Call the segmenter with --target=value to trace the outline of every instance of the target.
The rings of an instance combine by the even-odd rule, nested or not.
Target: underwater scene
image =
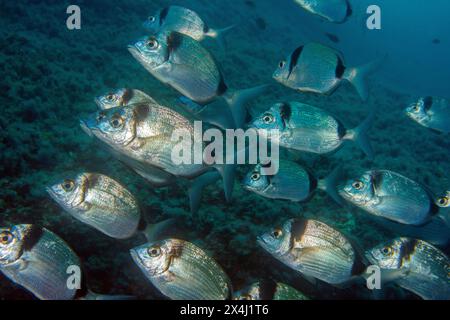
[[[165,299],[180,300],[450,300],[450,37],[449,2],[445,0],[178,0],[78,0],[0,1],[0,94],[0,300],[158,300]]]

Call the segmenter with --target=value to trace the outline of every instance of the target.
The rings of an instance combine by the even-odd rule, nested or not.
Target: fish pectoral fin
[[[87,211],[91,209],[92,208],[92,204],[90,202],[84,201],[85,202],[81,203],[79,207],[84,211]]]
[[[381,280],[382,284],[384,284],[398,280],[407,277],[410,272],[410,270],[406,268],[402,268],[398,269],[381,269]]]

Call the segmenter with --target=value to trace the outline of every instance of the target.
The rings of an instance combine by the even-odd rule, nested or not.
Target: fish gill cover
[[[225,202],[221,182],[208,186],[198,212],[191,214],[184,184],[174,184],[166,188],[153,188],[135,172],[83,132],[78,122],[97,110],[93,98],[117,88],[141,89],[162,104],[170,105],[179,94],[153,77],[125,50],[130,43],[145,34],[142,24],[150,15],[174,3],[163,0],[114,0],[76,1],[81,9],[81,30],[68,30],[65,23],[68,1],[21,1],[0,2],[0,102],[0,200],[1,226],[35,224],[53,231],[66,241],[82,260],[91,290],[111,294],[128,294],[147,299],[162,298],[161,294],[149,283],[129,255],[129,250],[146,242],[142,235],[118,241],[73,218],[47,195],[46,188],[70,173],[95,172],[105,174],[120,182],[137,198],[144,217],[151,224],[169,218],[179,219],[187,231],[182,235],[212,256],[229,276],[236,290],[265,279],[272,279],[289,285],[312,298],[372,298],[365,286],[339,289],[324,283],[312,284],[269,257],[256,243],[256,237],[291,218],[319,219],[357,240],[361,247],[370,248],[400,235],[379,224],[361,209],[340,206],[324,193],[318,192],[305,203],[265,198],[246,190],[241,183],[250,166],[239,166],[232,203]],[[339,116],[348,128],[356,128],[373,109],[378,112],[369,133],[375,156],[373,161],[369,160],[354,143],[347,143],[335,153],[324,155],[290,153],[282,155],[313,170],[315,177],[325,177],[342,162],[349,176],[353,177],[372,168],[389,169],[417,181],[438,193],[444,193],[450,186],[449,136],[418,125],[405,116],[404,109],[419,97],[433,95],[448,98],[450,38],[448,34],[447,1],[377,1],[383,10],[383,29],[371,31],[366,28],[366,7],[374,1],[349,1],[353,12],[343,24],[334,24],[306,11],[293,1],[249,0],[188,0],[175,3],[193,9],[214,29],[236,25],[231,33],[223,34],[225,47],[210,37],[201,44],[214,54],[230,88],[249,88],[268,83],[274,86],[251,103],[251,115],[259,115],[279,101],[300,101],[320,108]],[[343,52],[346,66],[357,66],[385,56],[370,81],[370,96],[363,102],[352,87],[345,83],[330,96],[298,92],[273,82],[272,75],[279,61],[301,45],[312,41],[319,42]],[[32,295],[0,275],[0,297],[6,299],[32,299]],[[389,284],[383,294],[400,299],[416,299],[416,295]]]

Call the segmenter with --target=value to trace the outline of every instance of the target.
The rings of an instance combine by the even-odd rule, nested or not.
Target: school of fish
[[[374,156],[369,134],[376,112],[371,110],[355,129],[346,127],[340,118],[318,107],[297,101],[286,101],[281,99],[248,122],[247,102],[265,95],[266,84],[244,89],[230,88],[218,61],[201,43],[206,38],[215,38],[220,46],[225,51],[224,35],[239,25],[228,26],[221,29],[211,28],[198,13],[184,7],[172,5],[151,14],[142,25],[148,34],[128,45],[129,54],[153,77],[172,88],[181,95],[178,102],[168,105],[161,104],[145,92],[131,88],[118,88],[95,98],[96,111],[80,120],[81,128],[109,152],[156,188],[180,184],[186,188],[192,213],[199,209],[203,189],[221,179],[225,200],[231,202],[236,170],[236,165],[203,163],[189,164],[174,164],[170,157],[176,143],[171,138],[174,131],[181,129],[194,135],[194,120],[205,121],[205,128],[227,129],[249,128],[259,132],[276,129],[280,132],[278,143],[282,149],[325,156],[353,142],[371,160]],[[255,241],[273,262],[277,260],[309,281],[320,281],[336,287],[359,283],[369,266],[378,265],[386,280],[425,299],[450,300],[450,261],[440,248],[449,242],[450,191],[440,190],[436,195],[427,186],[388,169],[369,169],[347,180],[342,178],[341,166],[325,177],[318,177],[310,169],[292,160],[280,159],[278,173],[266,175],[267,163],[259,163],[250,169],[241,183],[246,190],[267,198],[306,203],[317,192],[324,191],[340,205],[352,205],[361,209],[378,222],[399,234],[397,238],[364,250],[348,235],[319,219],[290,218],[264,232]],[[80,172],[72,175],[61,175],[61,180],[47,187],[48,194],[68,215],[112,238],[127,239],[142,233],[148,242],[129,250],[130,257],[148,281],[164,296],[170,299],[213,300],[308,300],[308,296],[287,284],[264,278],[234,289],[229,277],[209,251],[174,233],[176,221],[163,221],[155,225],[148,224],[143,217],[138,201],[125,185],[106,175],[94,172]],[[0,271],[10,280],[29,291],[38,299],[132,299],[136,297],[102,295],[90,291],[80,259],[65,241],[51,231],[36,225],[18,224],[0,228]],[[343,55],[333,48],[317,43],[307,43],[299,46],[278,63],[273,62],[275,82],[300,92],[330,95],[345,81],[353,85],[361,99],[366,100],[369,94],[366,78],[376,70],[379,61],[356,67],[347,65]],[[422,97],[405,108],[405,115],[422,126],[441,133],[450,133],[450,101],[436,97]],[[354,14],[348,0],[294,0],[299,6],[331,23],[343,23]],[[66,271],[68,267],[79,269],[82,275],[79,285],[70,286]]]

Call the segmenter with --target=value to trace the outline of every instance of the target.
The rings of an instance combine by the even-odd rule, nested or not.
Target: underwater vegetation
[[[396,90],[371,71],[368,77],[369,93],[366,98],[366,89],[341,80],[321,91],[335,91],[326,97],[310,90],[298,91],[278,83],[272,77],[281,60],[287,62],[300,44],[316,40],[329,47],[349,41],[351,35],[317,31],[317,39],[298,31],[302,26],[299,15],[310,14],[292,1],[276,7],[270,0],[249,1],[191,0],[174,3],[165,0],[124,2],[117,0],[76,1],[82,11],[82,29],[69,31],[65,23],[68,1],[28,1],[17,2],[3,1],[0,5],[0,85],[2,110],[0,114],[0,226],[20,225],[27,230],[30,224],[47,228],[41,233],[51,238],[53,232],[67,243],[83,267],[89,289],[96,293],[130,295],[144,299],[161,299],[171,288],[161,292],[149,282],[136,261],[139,249],[149,239],[139,222],[140,215],[132,209],[123,217],[130,230],[119,229],[127,236],[117,235],[117,230],[96,228],[97,221],[86,224],[77,220],[78,211],[68,213],[47,193],[46,188],[86,172],[110,176],[112,188],[118,188],[117,183],[127,189],[121,193],[133,198],[122,206],[139,206],[142,218],[150,225],[169,219],[177,220],[181,229],[177,235],[189,241],[185,246],[215,260],[208,264],[220,270],[218,296],[228,298],[230,282],[235,291],[244,290],[262,281],[271,280],[274,293],[282,285],[287,295],[320,299],[369,299],[375,296],[362,285],[337,289],[325,276],[313,282],[292,271],[286,263],[279,262],[257,243],[257,238],[292,219],[306,219],[326,224],[357,242],[365,251],[403,235],[379,223],[362,207],[339,204],[317,186],[299,201],[263,197],[247,189],[243,181],[254,166],[238,166],[232,200],[227,203],[221,179],[205,188],[198,211],[192,214],[185,183],[174,183],[167,187],[156,188],[82,130],[79,121],[98,111],[94,98],[118,88],[132,88],[146,93],[163,105],[172,105],[181,94],[150,75],[129,53],[126,47],[149,32],[142,25],[163,8],[173,4],[188,7],[198,13],[210,28],[197,38],[213,54],[229,88],[246,89],[270,83],[270,88],[249,100],[248,111],[254,120],[279,102],[297,101],[320,109],[338,118],[344,128],[356,128],[376,110],[369,129],[364,132],[372,147],[373,158],[366,157],[359,143],[337,141],[344,145],[329,153],[283,152],[281,156],[312,173],[310,179],[325,180],[339,165],[346,176],[343,183],[370,170],[389,170],[427,187],[427,191],[441,195],[450,188],[450,173],[448,128],[437,122],[412,121],[404,110],[419,100],[423,93]],[[0,274],[0,299],[34,299],[33,295]],[[392,283],[385,286],[380,298],[418,300],[419,296]],[[445,44],[445,39],[433,35],[426,43],[435,50]],[[339,20],[359,19],[356,11],[346,8]],[[360,59],[349,66],[362,65],[371,61]],[[349,267],[344,263],[343,274],[348,277]],[[310,16],[325,25],[319,14]],[[440,245],[441,250],[449,255],[449,247]],[[217,38],[217,30],[224,31],[223,37]]]

